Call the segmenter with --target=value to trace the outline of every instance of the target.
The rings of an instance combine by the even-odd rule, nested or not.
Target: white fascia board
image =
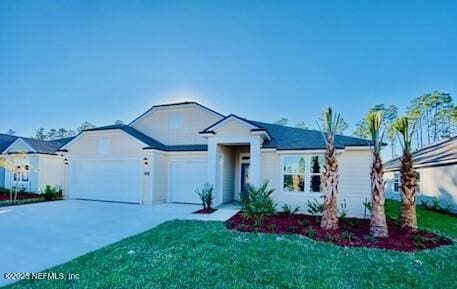
[[[230,115],[230,116],[219,122],[207,128],[206,130],[216,130],[225,124],[227,121],[234,120],[250,128],[251,129],[260,129],[260,127],[254,125],[234,115]]]
[[[267,130],[259,130],[255,131],[251,131],[251,134],[254,135],[258,135],[265,139],[270,140],[271,140],[271,138]]]
[[[157,153],[165,155],[180,155],[193,154],[191,155],[199,154],[204,155],[208,154],[208,151],[165,151],[157,149],[143,149],[144,151],[149,152]]]

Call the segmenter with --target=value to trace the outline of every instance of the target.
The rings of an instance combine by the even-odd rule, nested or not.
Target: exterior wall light
[[[145,157],[143,159],[145,165],[148,165],[148,159],[149,158]]]
[[[66,157],[64,160],[64,164],[67,165],[68,165],[68,159]]]

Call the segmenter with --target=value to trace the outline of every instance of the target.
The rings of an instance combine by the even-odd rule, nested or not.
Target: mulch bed
[[[216,211],[217,209],[212,208],[210,209],[201,209],[194,212],[192,213],[195,214],[210,214]]]
[[[322,241],[331,242],[337,245],[347,247],[367,247],[409,252],[418,251],[452,244],[452,240],[427,231],[410,232],[401,228],[398,223],[393,220],[388,220],[389,238],[375,238],[369,235],[369,219],[364,219],[348,218],[340,219],[340,229],[336,230],[325,230],[320,227],[320,218],[317,216],[313,216],[301,214],[286,215],[282,214],[273,215],[265,218],[260,226],[254,226],[254,221],[243,217],[240,212],[225,222],[229,229],[245,232],[258,232],[280,234],[297,234],[305,236],[315,240]]]
[[[39,198],[43,198],[43,195],[32,193],[18,193],[17,196],[17,200],[35,199]],[[10,198],[9,194],[0,194],[0,201],[5,201],[10,200]]]

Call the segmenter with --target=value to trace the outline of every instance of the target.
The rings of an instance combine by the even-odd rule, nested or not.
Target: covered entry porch
[[[208,139],[208,182],[214,185],[214,203],[216,206],[222,204],[240,200],[240,193],[247,183],[258,185],[260,184],[260,152],[261,140],[257,137],[213,137]]]

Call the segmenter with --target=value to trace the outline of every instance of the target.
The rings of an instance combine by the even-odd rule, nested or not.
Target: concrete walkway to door
[[[150,229],[166,221],[177,219],[187,219],[192,212],[201,207],[197,205],[179,204],[159,204],[148,206],[93,201],[71,200],[60,201],[5,207],[0,208],[0,226],[2,241],[2,250],[0,260],[0,286],[12,281],[4,280],[4,272],[37,272],[57,265],[125,238]]]

